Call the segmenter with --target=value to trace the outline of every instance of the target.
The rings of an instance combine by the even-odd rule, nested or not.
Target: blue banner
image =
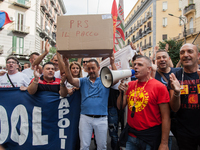
[[[57,93],[45,91],[41,92],[37,92],[35,95],[31,95],[26,91],[20,91],[19,88],[0,88],[0,143],[6,147],[11,150],[71,150],[79,149],[79,143],[78,128],[80,113],[80,108],[81,102],[80,91],[76,91],[74,94],[69,97],[64,98],[60,98],[59,94]]]

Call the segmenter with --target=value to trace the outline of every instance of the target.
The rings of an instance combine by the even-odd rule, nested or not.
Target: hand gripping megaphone
[[[112,84],[121,79],[133,76],[135,73],[136,72],[132,69],[120,70],[111,70],[107,67],[106,66],[102,68],[100,72],[100,75],[101,81],[104,86],[104,87],[108,88],[111,87]]]

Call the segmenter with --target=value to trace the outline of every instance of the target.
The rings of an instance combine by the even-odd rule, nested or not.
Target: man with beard
[[[176,126],[177,138],[177,142],[180,150],[197,150],[198,146],[200,146],[200,87],[198,63],[198,47],[192,44],[188,43],[182,46],[180,50],[180,60],[183,66],[183,68],[174,74],[172,73],[170,76],[171,87],[170,94],[171,98],[170,103],[171,108],[174,112],[178,112],[176,114],[177,123]]]
[[[94,129],[97,145],[97,149],[106,150],[107,146],[107,138],[108,122],[107,118],[108,112],[107,107],[108,109],[108,104],[109,88],[105,88],[102,83],[99,76],[99,71],[100,67],[98,62],[94,59],[90,59],[87,63],[87,65],[88,77],[80,78],[73,78],[70,71],[69,67],[69,63],[67,59],[65,57],[65,72],[67,79],[68,82],[73,85],[80,88],[81,94],[81,113],[79,125],[79,134],[81,143],[81,147],[80,150],[89,150],[89,147],[91,142],[91,138],[93,130]],[[112,69],[116,69],[114,62],[114,53],[112,57],[110,57],[110,61]],[[58,60],[61,61],[61,59],[58,54]]]
[[[49,91],[58,93],[63,97],[67,96],[68,92],[68,91],[64,83],[66,80],[66,78],[64,74],[61,78],[62,79],[56,78],[54,77],[55,69],[54,64],[52,62],[48,62],[43,65],[43,75],[41,77],[37,69],[36,71],[36,67],[35,65],[34,72],[34,77],[31,82],[27,89],[29,93],[29,94],[33,95],[34,94],[38,91]]]

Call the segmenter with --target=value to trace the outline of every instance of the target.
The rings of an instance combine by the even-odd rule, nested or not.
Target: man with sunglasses
[[[88,76],[87,65],[87,64],[91,58],[83,58],[82,65],[83,65],[82,72],[83,77],[87,77]]]
[[[7,73],[6,73],[2,76],[0,76],[0,88],[5,88],[18,87],[25,86],[23,87],[28,87],[28,86],[30,82],[30,81],[26,74],[19,72],[17,69],[19,63],[18,59],[13,56],[11,56],[6,59],[6,63]]]
[[[119,88],[120,94],[117,100],[117,107],[120,108],[121,103],[123,109],[127,104],[128,108],[127,124],[120,139],[127,139],[126,146],[126,150],[133,150],[131,149],[141,150],[145,149],[146,150],[168,150],[168,140],[170,128],[170,115],[169,104],[170,97],[169,99],[169,94],[165,85],[155,79],[151,78],[151,74],[152,66],[151,61],[148,57],[144,56],[138,56],[133,63],[133,68],[135,71],[135,77],[139,80],[129,82],[128,84],[121,82],[118,88]],[[124,90],[123,101],[122,100],[122,91]]]

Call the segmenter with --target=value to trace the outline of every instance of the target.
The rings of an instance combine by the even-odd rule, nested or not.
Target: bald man
[[[183,68],[174,74],[172,73],[170,76],[171,87],[170,94],[171,98],[170,103],[170,105],[173,111],[177,112],[177,122],[176,126],[177,138],[178,145],[180,150],[197,150],[198,146],[200,146],[200,83],[199,76],[197,72],[198,68],[198,47],[192,44],[188,43],[182,46],[180,50],[180,60],[182,64]]]

